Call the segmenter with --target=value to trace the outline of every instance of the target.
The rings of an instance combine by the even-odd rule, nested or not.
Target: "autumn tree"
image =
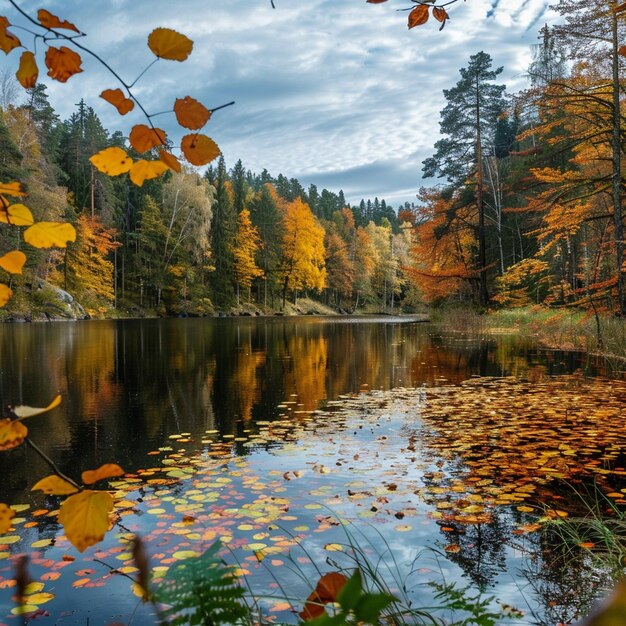
[[[326,272],[324,254],[324,230],[313,215],[308,205],[299,198],[291,202],[285,203],[283,210],[283,234],[280,264],[278,270],[282,285],[282,300],[284,308],[288,291],[296,292],[302,289],[313,289],[319,291],[324,288],[326,280]]]
[[[244,209],[237,215],[237,228],[234,243],[234,273],[237,286],[237,305],[239,305],[240,299],[240,286],[249,291],[253,280],[258,277],[263,276],[264,272],[256,265],[255,258],[261,246],[261,241],[257,229],[252,223],[250,217],[250,210]]]
[[[485,146],[493,137],[498,118],[504,110],[505,103],[503,97],[505,86],[492,83],[502,71],[502,67],[492,70],[492,58],[486,53],[480,52],[471,56],[467,67],[460,70],[461,78],[453,88],[443,92],[447,102],[441,113],[440,127],[443,138],[436,142],[434,155],[424,161],[423,170],[425,178],[436,176],[446,178],[448,182],[457,187],[470,179],[475,189],[475,204],[477,212],[478,268],[480,279],[479,299],[482,306],[486,306],[488,302],[486,237],[484,193],[484,166]]]

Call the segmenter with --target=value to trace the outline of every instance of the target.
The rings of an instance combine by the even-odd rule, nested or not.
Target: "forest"
[[[620,104],[623,25],[615,13],[613,25],[589,3],[561,2],[562,25],[541,28],[528,71],[528,88],[512,95],[497,80],[502,71],[485,51],[471,55],[456,84],[443,92],[446,102],[440,117],[440,136],[421,172],[434,186],[420,188],[416,202],[394,208],[375,197],[350,206],[342,193],[303,184],[282,174],[253,173],[239,160],[229,168],[222,157],[203,171],[188,169],[135,185],[126,176],[108,177],[88,160],[104,148],[127,145],[124,135],[105,129],[88,101],[81,100],[70,118],[61,120],[48,98],[45,84],[37,83],[22,96],[10,74],[3,77],[0,178],[25,182],[34,216],[66,220],[75,226],[78,238],[63,251],[39,251],[29,256],[23,275],[10,277],[16,296],[1,313],[6,318],[44,319],[68,313],[54,286],[70,293],[88,316],[178,315],[199,316],[222,312],[273,313],[307,295],[341,312],[411,312],[432,304],[469,303],[480,308],[544,304],[555,307],[581,307],[603,313],[626,314],[626,286],[623,279],[622,162],[624,117]],[[19,246],[20,234],[3,224],[1,253]]]

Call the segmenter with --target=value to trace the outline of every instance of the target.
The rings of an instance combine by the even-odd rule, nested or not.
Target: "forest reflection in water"
[[[361,390],[430,385],[443,381],[456,383],[475,375],[507,375],[540,377],[588,366],[577,354],[539,351],[526,342],[501,336],[494,341],[462,336],[403,318],[295,318],[130,320],[28,325],[0,325],[0,401],[3,406],[19,404],[46,405],[57,392],[63,395],[62,409],[30,422],[32,437],[58,460],[62,469],[80,470],[113,460],[130,469],[143,465],[147,453],[173,433],[189,432],[195,435],[209,429],[236,436],[259,420],[273,420],[287,409],[309,411],[340,395]],[[0,471],[11,468],[9,480],[0,490],[13,492],[28,488],[27,468],[39,472],[44,470],[19,450],[9,456],[0,454]]]
[[[404,318],[305,318],[138,320],[11,326],[0,326],[0,401],[4,404],[46,405],[57,392],[64,394],[61,408],[30,421],[31,436],[72,476],[103,463],[117,462],[129,473],[159,465],[153,451],[172,444],[171,435],[190,434],[184,455],[202,454],[202,440],[208,430],[228,439],[243,459],[234,462],[243,478],[233,478],[234,502],[251,497],[247,485],[265,483],[268,489],[280,489],[295,505],[305,492],[342,514],[342,506],[354,507],[351,513],[362,513],[358,499],[337,500],[325,495],[338,484],[333,476],[314,474],[305,481],[283,480],[284,464],[303,465],[312,453],[318,462],[333,466],[338,457],[362,456],[346,480],[367,479],[381,488],[381,460],[363,454],[369,445],[375,451],[379,435],[384,436],[390,471],[406,450],[406,438],[399,424],[372,423],[372,435],[357,436],[359,413],[334,410],[336,400],[358,391],[455,385],[474,376],[511,376],[536,381],[581,370],[590,375],[601,373],[583,354],[542,351],[526,341],[503,336],[490,340],[477,336],[466,336]],[[492,524],[469,524],[456,538],[460,551],[446,554],[469,579],[480,586],[510,585],[511,565],[520,566],[519,554],[508,538],[525,514],[505,507],[494,510]],[[23,447],[0,455],[0,502],[37,502],[30,490],[34,478],[47,474],[47,468]],[[413,476],[395,479],[404,486],[384,495],[387,511],[425,518],[430,502],[415,503],[417,486],[427,484],[428,467],[413,463]],[[295,427],[284,455],[263,455],[263,444],[255,448],[236,443],[276,422],[288,422]],[[541,556],[543,533],[518,539],[540,557],[527,565],[539,570],[529,578],[545,585],[534,593],[546,598],[563,584],[563,576],[550,581],[551,567]],[[412,538],[419,541],[425,533],[442,550],[451,539],[451,532],[434,523]],[[48,537],[60,531],[52,520],[38,529]],[[365,521],[388,523],[391,516],[381,508],[378,514]],[[194,486],[183,482],[173,489],[180,498]],[[267,441],[266,448],[281,447],[279,441]],[[434,456],[425,464],[441,462]],[[145,525],[149,515],[137,518]],[[402,518],[391,515],[393,524]]]

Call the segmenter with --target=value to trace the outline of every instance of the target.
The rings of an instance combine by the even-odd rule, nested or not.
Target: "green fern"
[[[153,593],[157,603],[164,605],[161,616],[168,619],[165,623],[176,625],[190,625],[215,626],[230,624],[244,624],[248,622],[249,610],[243,600],[245,591],[234,573],[234,568],[225,564],[218,554],[223,545],[217,540],[201,556],[188,559],[172,567]]]

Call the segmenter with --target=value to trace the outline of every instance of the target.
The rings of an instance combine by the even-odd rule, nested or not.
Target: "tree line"
[[[151,311],[164,315],[202,315],[251,306],[263,311],[281,310],[302,295],[312,295],[330,305],[349,312],[365,306],[384,311],[396,309],[412,291],[403,268],[408,262],[411,235],[401,222],[414,213],[411,206],[400,207],[400,215],[382,199],[364,200],[351,207],[341,190],[337,193],[311,185],[306,190],[297,179],[250,172],[239,159],[229,170],[222,156],[202,174],[187,169],[135,186],[124,177],[110,178],[93,167],[88,157],[110,146],[126,147],[122,133],[106,131],[93,109],[82,100],[68,119],[61,120],[49,102],[44,84],[35,84],[23,105],[12,104],[11,84],[5,80],[0,130],[0,179],[25,182],[34,216],[67,220],[76,226],[77,240],[64,251],[39,251],[30,255],[24,276],[11,279],[17,294],[8,309],[26,310],[44,297],[49,283],[70,292],[93,315],[108,315],[115,309],[133,314]],[[19,232],[2,231],[1,248],[20,247]]]
[[[423,162],[423,176],[444,178],[441,184],[421,190],[411,273],[424,298],[430,301],[473,301],[484,307],[496,304],[510,306],[543,303],[559,306],[583,306],[598,311],[626,314],[626,293],[622,204],[625,190],[622,157],[624,150],[623,67],[626,37],[623,7],[612,1],[560,0],[554,7],[562,19],[559,25],[542,27],[528,72],[529,88],[510,96],[497,80],[503,68],[494,68],[492,58],[483,51],[471,56],[455,87],[444,91],[446,102],[440,121],[441,138],[435,145],[434,155]]]

